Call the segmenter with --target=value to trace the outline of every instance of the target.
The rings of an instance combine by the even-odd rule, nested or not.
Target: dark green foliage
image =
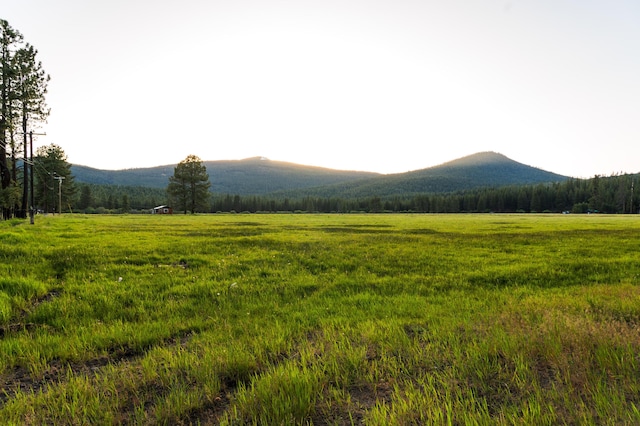
[[[23,37],[19,32],[12,28],[6,20],[0,20],[0,189],[5,190],[11,185],[12,175],[7,163],[7,157],[10,152],[10,148],[13,143],[13,137],[15,134],[15,124],[17,116],[15,113],[15,107],[16,95],[13,89],[16,83],[18,76],[17,70],[13,65],[13,57],[17,48],[22,42]],[[3,205],[3,217],[8,217],[8,213],[9,206]]]
[[[3,218],[26,217],[28,199],[27,182],[28,174],[18,171],[18,158],[27,156],[27,134],[33,131],[34,124],[45,120],[49,113],[45,100],[49,78],[36,58],[37,50],[29,44],[23,42],[22,34],[11,27],[6,20],[0,19],[0,206]],[[21,193],[21,201],[15,196]]]
[[[192,213],[207,211],[208,204],[210,182],[206,169],[199,157],[190,154],[186,159],[181,162],[175,167],[173,176],[169,177],[169,183],[167,187],[167,194],[171,203],[177,209],[182,210],[185,215],[188,211]]]
[[[443,194],[428,193],[406,197],[398,196],[384,198],[378,197],[349,199],[333,197],[329,198],[307,196],[299,198],[269,196],[213,195],[210,212],[276,212],[280,211],[297,212],[333,212],[346,213],[355,211],[372,212],[417,212],[440,213],[483,212],[527,213],[532,212],[560,212],[583,213],[593,212],[612,213],[637,213],[640,206],[638,194],[632,192],[632,183],[639,180],[638,174],[606,177],[598,177],[598,197],[593,196],[594,179],[570,179],[562,183],[486,188]],[[154,206],[166,203],[166,192],[156,188],[79,184],[82,192],[84,187],[89,187],[94,200],[89,209],[83,208],[86,212],[105,212],[104,209],[114,209],[114,200],[122,200],[124,195],[128,196],[132,210],[148,210]]]
[[[570,179],[561,183],[530,185],[526,186],[518,185],[493,188],[483,188],[444,194],[440,193],[428,193],[410,196],[396,196],[383,198],[375,196],[358,198],[327,198],[309,196],[298,198],[258,197],[246,197],[227,195],[214,197],[212,211],[260,212],[265,211],[338,212],[343,213],[356,211],[367,212],[416,212],[435,213],[490,212],[513,213],[545,212],[600,213],[637,213],[640,206],[640,197],[632,189],[635,181],[639,180],[639,175],[622,175],[604,178],[598,177],[591,179]],[[593,190],[597,184],[597,193]]]
[[[35,207],[46,212],[69,211],[74,200],[76,189],[74,179],[65,153],[59,145],[49,144],[51,145],[39,147],[34,158],[34,172],[35,182],[34,186],[35,200]]]
[[[80,198],[77,205],[79,209],[85,210],[92,206],[94,200],[92,192],[91,187],[87,185],[80,185]]]
[[[130,210],[147,212],[154,207],[158,205],[167,204],[165,189],[136,186],[102,185],[80,183],[78,185],[80,196],[76,205],[76,210],[88,213],[117,213],[117,211],[110,211],[115,205],[115,200],[120,200],[120,209],[124,208],[124,199],[127,198]],[[87,205],[87,198],[89,202]]]

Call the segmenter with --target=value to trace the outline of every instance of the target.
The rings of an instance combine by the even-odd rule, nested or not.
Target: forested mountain
[[[217,192],[212,195],[210,212],[296,212],[417,212],[440,213],[475,212],[565,212],[638,213],[640,194],[637,190],[640,176],[631,174],[585,179],[568,178],[520,164],[496,153],[480,153],[431,168],[403,174],[362,178],[346,183],[306,188],[294,191],[279,191],[262,194],[244,194],[239,191]],[[79,183],[79,196],[73,208],[81,211],[102,213],[111,212],[147,211],[153,206],[166,203],[166,188],[122,185],[106,185]],[[286,181],[286,177],[273,171],[284,163],[269,164],[266,160],[251,159],[240,161],[244,166],[252,162],[257,166],[267,166],[262,176],[272,173]],[[227,179],[243,180],[243,176],[256,176],[256,171],[242,173],[237,169],[235,175],[228,171]],[[284,169],[307,172],[307,184],[314,181],[304,167],[286,164]],[[316,175],[334,172],[326,169],[314,170]]]
[[[307,196],[328,197],[357,198],[375,196],[386,198],[397,196],[409,196],[427,193],[448,193],[486,187],[497,187],[511,185],[533,184],[565,181],[567,177],[525,165],[510,159],[503,155],[492,152],[481,152],[433,167],[399,174],[381,175],[369,179],[350,182],[344,182],[336,185],[285,192],[282,194],[291,197]]]
[[[374,173],[336,170],[268,160],[258,157],[235,161],[204,161],[211,183],[211,190],[214,194],[251,195],[267,195],[294,197],[310,196],[351,198],[374,196],[382,197],[403,196],[427,193],[443,193],[485,187],[564,181],[566,177],[525,165],[493,152],[482,152],[437,166],[407,173],[384,175]],[[166,188],[169,176],[173,175],[174,165],[114,171],[93,169],[88,167],[73,165],[72,170],[77,182],[103,185],[136,186],[155,188]]]
[[[379,175],[371,172],[346,171],[301,165],[285,162],[273,161],[260,157],[241,160],[213,161],[203,161],[208,173],[211,184],[211,192],[215,193],[247,195],[261,195],[279,191],[328,185],[340,182],[348,182]],[[101,170],[79,165],[73,165],[72,170],[77,182],[103,185],[140,186],[154,188],[166,188],[168,184],[168,178],[173,175],[175,165],[168,165],[149,168],[143,168],[120,170]]]

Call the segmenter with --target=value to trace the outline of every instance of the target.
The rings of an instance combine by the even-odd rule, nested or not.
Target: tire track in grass
[[[0,396],[0,409],[18,393],[46,393],[73,375],[96,379],[104,368],[110,365],[126,370],[135,375],[138,368],[134,363],[156,348],[163,347],[185,347],[193,335],[193,330],[185,330],[172,336],[141,348],[130,346],[120,346],[108,349],[105,355],[83,361],[69,363],[56,360],[50,362],[46,371],[37,377],[32,376],[25,367],[17,367],[0,377],[0,385],[4,391]],[[326,363],[326,358],[333,356],[326,352],[325,342],[319,330],[304,333],[296,344],[284,351],[276,351],[267,355],[255,368],[242,374],[231,371],[223,371],[219,372],[220,387],[217,394],[208,396],[196,407],[172,419],[181,424],[216,424],[228,414],[233,405],[240,388],[249,388],[251,384],[260,374],[270,371],[287,362],[302,363],[301,352],[310,347],[314,354],[309,366]],[[318,398],[315,408],[308,418],[315,424],[363,424],[367,412],[380,400],[390,402],[392,393],[389,383],[359,383],[350,384],[345,390],[350,396],[351,403],[346,405],[340,404],[328,412],[320,404],[332,397],[324,391]],[[135,420],[136,412],[142,407],[149,418],[153,418],[158,405],[171,391],[171,387],[151,381],[139,388],[122,390],[120,408],[117,418],[124,423]],[[377,351],[373,349],[366,354],[366,362],[373,362],[378,358]]]
[[[214,424],[218,424],[232,406],[239,388],[243,386],[250,387],[251,382],[260,374],[270,369],[275,368],[285,362],[295,359],[298,352],[296,346],[292,351],[286,352],[284,351],[276,352],[268,356],[264,363],[261,363],[260,367],[255,370],[249,371],[245,375],[240,375],[236,373],[229,374],[223,373],[219,374],[220,386],[220,391],[211,401],[207,401],[201,406],[193,410],[186,415],[184,419],[180,419],[179,424],[200,424],[205,425]]]
[[[391,402],[393,394],[392,382],[385,378],[375,383],[359,379],[347,379],[348,383],[343,383],[329,372],[337,360],[342,360],[341,354],[336,352],[333,343],[334,337],[318,329],[309,331],[302,335],[296,343],[286,351],[272,354],[259,368],[243,380],[225,380],[223,376],[221,390],[213,403],[203,405],[184,419],[179,419],[187,424],[218,424],[223,418],[232,424],[244,424],[250,421],[253,409],[237,405],[238,413],[233,413],[234,406],[237,402],[236,394],[241,390],[245,391],[272,373],[277,374],[283,364],[292,363],[291,367],[295,369],[306,370],[311,374],[320,373],[319,386],[314,405],[304,422],[311,422],[315,425],[342,425],[365,424],[368,411],[382,401],[386,403]],[[369,342],[362,362],[370,367],[381,361],[380,348],[375,347],[375,343]],[[258,390],[258,395],[250,396],[249,399],[265,397]],[[335,400],[337,394],[341,395]]]
[[[200,424],[204,425],[217,424],[228,414],[228,410],[233,407],[234,401],[236,401],[236,395],[241,387],[250,388],[252,381],[259,377],[260,374],[276,368],[286,362],[300,362],[300,348],[305,344],[316,339],[319,333],[316,329],[315,331],[309,331],[300,338],[300,341],[287,351],[277,351],[269,354],[263,362],[254,370],[248,371],[244,374],[230,373],[221,372],[219,376],[220,384],[220,392],[210,401],[206,401],[199,407],[191,411],[183,418],[179,419],[179,424]],[[314,424],[323,424],[319,423],[314,422]]]
[[[96,377],[105,366],[112,365],[120,366],[133,363],[134,361],[143,357],[151,350],[159,346],[170,347],[185,347],[196,330],[182,330],[174,335],[154,343],[138,348],[130,346],[120,346],[107,349],[107,353],[98,357],[78,362],[65,362],[58,360],[52,360],[48,363],[48,367],[39,377],[35,377],[24,366],[17,366],[0,376],[0,387],[2,391],[0,395],[0,409],[19,393],[34,393],[45,392],[49,386],[61,382],[68,374]]]

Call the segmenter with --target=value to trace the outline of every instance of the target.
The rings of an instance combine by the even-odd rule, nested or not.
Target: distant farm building
[[[173,210],[172,207],[171,207],[163,205],[162,206],[158,206],[153,208],[152,210],[152,214],[173,214]]]

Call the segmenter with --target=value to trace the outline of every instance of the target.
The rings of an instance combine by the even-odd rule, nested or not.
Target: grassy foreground
[[[640,218],[615,216],[487,215],[223,215],[177,216],[73,216],[37,217],[35,226],[13,221],[0,223],[0,424],[338,424],[398,425],[424,424],[640,424]]]

